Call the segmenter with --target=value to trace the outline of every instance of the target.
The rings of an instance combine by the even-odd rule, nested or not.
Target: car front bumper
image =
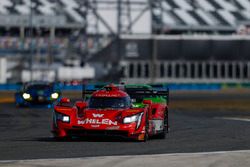
[[[52,133],[53,133],[55,137],[66,137],[71,136],[81,137],[92,136],[96,136],[101,137],[99,136],[118,137],[136,139],[140,138],[140,136],[145,134],[145,128],[142,124],[139,128],[136,128],[136,123],[124,124],[119,124],[114,126],[98,127],[81,126],[77,125],[73,125],[69,123],[64,123],[60,121],[57,121],[57,126],[53,125],[53,128]]]

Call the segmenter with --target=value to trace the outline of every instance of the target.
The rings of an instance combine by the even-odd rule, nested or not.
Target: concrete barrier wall
[[[170,83],[168,84],[164,84],[165,89],[166,88],[168,88],[171,90],[212,90],[231,89],[239,89],[237,88],[244,89],[250,89],[250,82],[249,84],[245,83],[241,84],[237,83],[214,83],[210,84],[206,83],[198,83],[200,84],[194,83],[184,83],[176,84]],[[14,84],[0,84],[0,91],[16,91],[20,89],[21,87],[20,85]],[[82,90],[82,86],[80,85],[74,85],[76,86],[70,85],[62,85],[64,86],[59,86],[58,88],[63,91],[80,91]],[[91,85],[92,84],[88,85],[91,88],[95,86]]]

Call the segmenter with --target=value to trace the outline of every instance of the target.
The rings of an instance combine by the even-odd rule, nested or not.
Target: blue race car
[[[52,104],[56,101],[60,100],[61,96],[61,95],[60,91],[55,88],[55,85],[45,82],[31,82],[24,84],[19,92],[15,93],[15,100],[16,106],[28,106],[26,107],[35,106],[39,106],[52,107]]]

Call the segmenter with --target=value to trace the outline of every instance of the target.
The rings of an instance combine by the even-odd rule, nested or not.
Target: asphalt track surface
[[[160,139],[151,139],[147,142],[136,142],[111,138],[100,139],[102,138],[75,139],[70,141],[55,141],[50,133],[51,123],[51,109],[31,108],[17,108],[11,103],[2,103],[0,106],[0,160],[42,159],[47,158],[61,158],[84,157],[100,156],[123,155],[135,155],[150,154],[173,153],[206,152],[213,151],[250,150],[250,122],[233,120],[217,119],[219,117],[246,117],[250,118],[250,112],[245,111],[227,110],[206,110],[174,109],[170,110],[170,119],[171,131],[164,140]],[[187,95],[180,94],[172,96],[172,101],[179,101],[191,99],[194,100],[207,100],[209,106],[209,99],[217,99],[249,99],[250,103],[250,96],[235,94],[230,96],[224,95],[219,96],[202,94],[203,95]]]

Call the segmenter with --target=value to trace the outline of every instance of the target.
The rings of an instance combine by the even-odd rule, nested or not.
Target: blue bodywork
[[[15,94],[15,102],[17,106],[36,107],[46,107],[50,108],[53,107],[53,104],[61,99],[61,92],[57,89],[55,85],[43,82],[37,82],[35,83],[28,83],[23,85],[21,89],[21,90],[16,93]],[[52,94],[53,94],[57,92],[58,96],[57,98],[52,98]],[[28,95],[29,98],[24,99],[24,94]]]

